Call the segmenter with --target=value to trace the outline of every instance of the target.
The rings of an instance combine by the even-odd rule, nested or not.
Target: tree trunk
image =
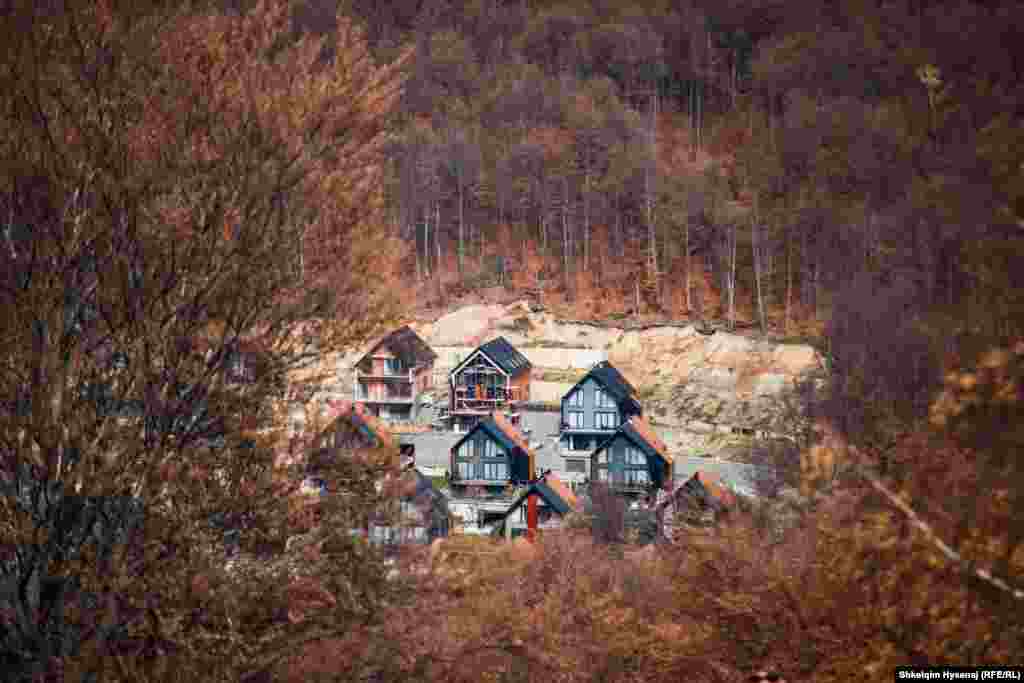
[[[757,196],[755,193],[753,218],[751,228],[752,250],[758,311],[760,324],[762,335],[767,334],[767,323],[765,305],[762,287],[762,268],[761,255],[762,247],[760,235],[760,229],[758,211]]]
[[[635,304],[634,315],[638,320],[640,316],[640,291],[639,274],[637,274],[635,278]]]
[[[584,241],[583,270],[588,272],[590,257],[590,229],[589,206],[590,177],[589,166],[589,152],[588,154],[586,165],[584,184],[583,206],[584,214]]]
[[[685,300],[687,315],[691,314],[692,307],[691,294],[691,266],[692,264],[690,252],[690,228],[689,213],[687,212],[684,218],[684,237],[685,259]]]
[[[784,333],[788,335],[790,331],[792,292],[793,285],[792,278],[792,262],[793,258],[792,251],[792,228],[787,228],[786,235],[787,252],[786,267],[786,295],[785,310]]]
[[[736,223],[733,221],[732,228],[731,261],[730,273],[729,278],[730,282],[729,291],[729,309],[730,325],[731,329],[735,330],[735,300],[736,278],[737,244],[737,230]]]
[[[458,185],[459,236],[458,255],[458,269],[460,280],[464,275],[464,257],[465,247],[464,240],[465,236],[464,233],[465,229],[464,222],[464,189],[460,178]]]
[[[652,160],[646,176],[646,200],[649,254],[648,261],[648,270],[649,276],[657,292],[658,270],[656,231],[654,219],[654,207],[657,177],[657,157],[656,134],[658,101],[656,92],[653,96],[650,116],[651,118],[649,131]]]
[[[562,208],[563,256],[563,275],[564,283],[567,293],[569,290],[569,253],[570,252],[568,210],[569,206],[568,187],[568,182],[567,178],[563,177],[563,204]]]

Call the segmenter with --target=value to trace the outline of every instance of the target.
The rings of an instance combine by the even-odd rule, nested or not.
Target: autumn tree
[[[4,672],[26,681],[47,673],[65,680],[237,679],[278,632],[270,601],[250,611],[252,591],[274,594],[273,583],[243,583],[222,574],[224,524],[241,531],[242,547],[263,554],[280,551],[289,532],[286,508],[298,481],[275,466],[280,442],[271,408],[286,396],[291,372],[318,354],[358,341],[392,318],[396,308],[385,277],[399,251],[382,230],[379,143],[401,80],[395,68],[374,64],[357,29],[342,16],[331,39],[334,59],[322,63],[324,40],[291,34],[288,2],[263,2],[250,12],[223,14],[211,6],[66,2],[57,10],[17,2],[2,29],[7,50],[0,66],[4,136],[0,196],[4,216],[0,274],[4,338],[0,360],[3,580],[0,626]],[[244,346],[260,357],[259,371],[243,382],[228,371]],[[370,597],[355,574],[335,573],[335,588]],[[220,589],[196,588],[202,576],[219,576]]]

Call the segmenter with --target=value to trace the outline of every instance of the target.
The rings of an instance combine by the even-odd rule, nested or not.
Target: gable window
[[[457,463],[459,477],[464,480],[475,479],[476,477],[476,471],[475,464],[470,462],[463,462],[465,461]]]
[[[582,389],[578,389],[570,394],[567,399],[566,404],[571,407],[575,407],[582,408],[584,405],[584,397]]]
[[[386,374],[402,374],[406,370],[400,358],[387,358],[385,361],[385,368]]]
[[[617,413],[611,412],[595,412],[595,428],[600,429],[615,429],[618,425],[618,417]]]
[[[488,458],[497,458],[503,455],[498,449],[497,444],[493,441],[487,439],[484,443],[483,457]]]
[[[569,411],[567,414],[567,421],[569,428],[576,429],[580,429],[584,428],[584,413],[581,411]]]
[[[616,407],[614,401],[611,395],[602,387],[597,387],[595,394],[595,403],[597,407],[610,408]]]
[[[646,457],[643,452],[636,448],[629,445],[626,449],[626,464],[634,466],[643,465],[647,465]]]

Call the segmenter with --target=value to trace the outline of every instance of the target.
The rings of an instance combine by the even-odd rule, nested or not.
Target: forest
[[[0,572],[0,679],[16,681],[612,681],[739,680],[768,667],[793,681],[889,680],[897,665],[1024,664],[1024,89],[1024,6],[1000,0],[666,1],[416,0],[9,0],[0,3]],[[454,548],[446,558],[410,558],[407,572],[344,530],[380,503],[387,458],[373,451],[338,464],[330,483],[344,493],[312,511],[297,499],[302,474],[282,465],[279,402],[309,395],[291,379],[315,358],[358,345],[398,321],[495,288],[511,298],[530,293],[567,318],[683,319],[814,344],[828,359],[827,381],[800,386],[796,396],[811,423],[798,445],[839,462],[838,478],[798,502],[781,530],[770,505],[745,508],[716,529],[643,555],[599,523],[523,546]],[[245,384],[224,378],[242,348],[259,350],[259,377]],[[227,534],[260,563],[229,571],[222,562]]]

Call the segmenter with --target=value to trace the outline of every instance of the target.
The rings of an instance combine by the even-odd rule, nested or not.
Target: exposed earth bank
[[[479,343],[502,334],[534,363],[535,400],[556,400],[592,363],[607,357],[638,389],[646,414],[667,433],[668,441],[689,451],[717,450],[749,442],[749,438],[730,434],[732,428],[763,431],[782,435],[792,433],[794,425],[790,406],[795,383],[822,368],[822,358],[810,345],[783,344],[722,331],[706,334],[688,324],[655,325],[636,330],[609,324],[558,320],[548,313],[532,311],[525,301],[510,305],[486,304],[464,306],[435,320],[412,325],[439,353],[438,371],[445,371]]]

